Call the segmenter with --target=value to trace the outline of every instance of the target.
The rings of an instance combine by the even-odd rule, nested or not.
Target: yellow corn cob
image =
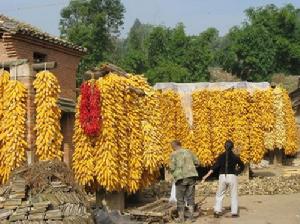
[[[248,137],[249,129],[248,116],[249,100],[250,94],[246,91],[248,90],[234,90],[231,99],[230,116],[231,120],[230,129],[230,139],[234,142],[236,151],[240,156],[243,162],[245,162],[245,163],[250,161],[249,140],[249,135]]]
[[[255,91],[251,98],[249,116],[250,134],[249,132],[250,138],[250,150],[252,161],[256,163],[260,162],[266,152],[265,147],[265,132],[269,131],[273,124],[274,120],[274,116],[272,102],[272,94],[270,90],[266,91]]]
[[[61,111],[58,106],[57,103],[60,91],[60,87],[57,79],[54,74],[48,71],[42,71],[37,74],[33,85],[36,91],[35,99],[36,109],[36,124],[35,129],[37,138],[36,139],[36,153],[40,160],[44,160],[61,159],[63,154],[61,148],[63,137],[61,133],[60,121],[61,115]]]
[[[9,81],[10,77],[10,74],[6,71],[2,69],[1,71],[0,69],[0,135],[1,137],[4,130],[3,128],[3,124],[5,121],[3,120],[4,106],[4,101],[3,97],[4,93],[4,90]],[[0,149],[3,145],[3,140],[4,139],[0,138]]]
[[[213,154],[211,148],[211,136],[210,132],[211,128],[211,114],[209,106],[209,102],[210,92],[203,90],[205,91],[195,91],[192,96],[193,98],[193,119],[194,135],[193,148],[202,166],[211,165],[214,159]]]
[[[79,184],[84,185],[90,186],[93,182],[94,178],[94,168],[95,164],[94,157],[93,139],[85,134],[80,124],[79,117],[79,113],[80,97],[79,97],[77,102],[75,120],[74,133],[73,137],[74,147],[74,153],[72,159],[73,163],[72,167],[74,171],[75,177],[79,183]]]
[[[170,156],[173,150],[170,143],[176,138],[175,133],[175,120],[176,110],[174,100],[174,95],[173,91],[169,90],[166,91],[163,91],[160,95],[160,105],[161,115],[162,129],[161,127],[162,133],[162,142],[163,160],[163,164],[168,167],[169,163]]]
[[[287,91],[283,89],[283,105],[285,117],[284,121],[285,123],[286,139],[286,143],[284,146],[284,151],[286,155],[295,155],[299,146],[299,137],[297,134],[297,130],[295,118],[293,109],[292,108],[291,100],[290,99]]]
[[[27,143],[25,139],[26,112],[27,90],[24,85],[20,82],[16,80],[11,80],[4,86],[3,101],[3,109],[4,109],[1,126],[2,130],[1,137],[3,145],[2,145],[0,153],[0,178],[2,183],[5,183],[7,181],[12,170],[22,165],[25,160],[25,152],[27,148]]]
[[[228,103],[227,99],[224,95],[224,91],[211,91],[210,94],[211,96],[209,100],[209,104],[211,113],[211,135],[212,147],[214,158],[216,158],[225,150],[224,148],[224,144],[229,137],[228,127],[229,125],[227,118],[227,113]]]

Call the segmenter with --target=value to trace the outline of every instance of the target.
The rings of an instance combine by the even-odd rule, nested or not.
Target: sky
[[[210,27],[214,27],[218,29],[221,35],[226,34],[232,26],[241,24],[245,19],[244,10],[250,7],[256,7],[268,4],[274,4],[278,6],[283,6],[291,2],[295,7],[300,8],[300,0],[292,0],[288,1],[280,0],[195,0],[121,0],[126,10],[124,17],[124,24],[121,31],[121,37],[126,37],[136,17],[143,23],[147,23],[157,25],[163,25],[172,27],[181,22],[185,25],[187,34],[198,34]],[[69,0],[0,0],[0,13],[31,24],[52,35],[59,36],[59,26],[60,12],[62,8],[68,5]]]

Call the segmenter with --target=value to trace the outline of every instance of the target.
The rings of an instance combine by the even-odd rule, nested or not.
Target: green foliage
[[[247,20],[239,26],[232,27],[227,35],[220,37],[218,31],[214,28],[209,28],[198,35],[190,36],[186,34],[184,25],[180,23],[173,28],[144,24],[136,19],[127,37],[123,40],[117,37],[119,28],[123,23],[123,14],[125,10],[120,0],[71,0],[69,5],[61,11],[61,36],[88,49],[88,53],[80,63],[79,74],[105,60],[123,67],[128,72],[146,75],[152,83],[159,82],[187,82],[208,81],[210,77],[209,67],[220,67],[231,73],[239,79],[253,81],[261,81],[270,80],[273,73],[300,74],[300,10],[289,4],[281,8],[271,5],[255,8],[250,8],[245,11]]]
[[[121,57],[119,61],[115,62],[129,72],[139,74],[144,73],[152,83],[161,82],[182,82],[203,81],[207,81],[209,77],[208,67],[211,63],[213,59],[213,46],[212,42],[216,40],[218,36],[218,30],[211,28],[197,36],[187,36],[184,29],[184,25],[180,23],[174,29],[161,26],[155,27],[146,24],[142,24],[139,20],[136,20],[128,35],[128,38],[123,41],[123,52],[120,53]]]
[[[213,59],[212,50],[212,43],[219,34],[216,30],[211,28],[197,36],[187,36],[185,33],[183,24],[178,24],[174,29],[159,27],[154,28],[150,35],[148,42],[148,56],[149,64],[151,69],[145,74],[150,77],[151,81],[159,82],[160,81],[186,82],[201,81],[207,81],[209,77],[208,67],[211,63]],[[181,70],[176,76],[175,73],[168,73],[167,68],[171,68],[172,66]],[[154,79],[153,77],[156,73],[158,77]],[[155,69],[158,65],[159,68]],[[167,74],[163,74],[164,71]]]
[[[188,77],[189,77],[189,71],[185,68],[175,63],[168,61],[160,61],[158,65],[152,68],[147,71],[146,75],[150,83],[154,84],[157,82],[186,82]]]
[[[147,24],[143,24],[137,19],[136,19],[128,35],[127,39],[123,41],[123,51],[119,53],[120,59],[118,62],[114,62],[122,67],[127,71],[132,73],[141,74],[146,72],[149,66],[147,55],[147,51],[148,51],[147,47],[146,42],[153,28],[153,26]]]
[[[148,58],[150,67],[154,67],[158,65],[162,60],[167,59],[168,59],[168,54],[169,34],[169,30],[163,27],[155,27],[151,33],[150,34],[148,41]]]
[[[88,49],[88,53],[82,60],[79,67],[79,79],[81,78],[80,74],[101,62],[106,60],[106,54],[110,53],[114,47],[113,41],[113,37],[119,33],[119,28],[123,23],[123,16],[125,9],[119,0],[71,0],[68,6],[61,11],[61,16],[60,25],[61,37],[69,40]]]
[[[300,70],[300,34],[299,30],[300,24],[300,16],[299,9],[295,9],[292,5],[286,5],[285,7],[279,8],[274,5],[266,5],[268,6],[256,8],[250,8],[245,11],[249,20],[239,28],[235,26],[224,39],[222,45],[216,54],[220,64],[224,69],[233,73],[244,80],[256,81],[269,80],[272,74],[282,72],[290,74],[299,74]]]
[[[139,50],[134,50],[132,49],[127,52],[126,53],[124,59],[123,57],[121,62],[122,63],[120,63],[125,70],[130,73],[141,74],[142,74],[149,68],[147,58],[145,53]]]

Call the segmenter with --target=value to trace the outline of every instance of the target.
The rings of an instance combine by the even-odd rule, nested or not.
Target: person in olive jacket
[[[195,187],[198,173],[195,166],[199,166],[199,162],[197,158],[190,150],[182,148],[180,141],[176,140],[171,143],[174,150],[171,155],[170,162],[170,170],[175,182],[176,188],[177,208],[179,216],[178,223],[184,223],[184,219],[185,199],[188,205],[189,211],[189,219],[194,222],[193,212],[194,214],[195,198]]]
[[[230,189],[231,199],[231,211],[232,217],[238,217],[238,182],[237,177],[244,169],[244,165],[240,158],[233,153],[234,144],[231,140],[227,140],[225,144],[225,151],[217,159],[215,163],[210,170],[202,179],[202,183],[213,173],[219,173],[219,182],[218,189],[216,195],[216,200],[214,208],[214,213],[215,217],[219,217],[222,211],[222,203],[227,187],[231,188]]]

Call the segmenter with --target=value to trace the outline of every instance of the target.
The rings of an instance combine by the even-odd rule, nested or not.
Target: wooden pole
[[[144,91],[138,88],[137,88],[130,86],[129,85],[128,90],[135,93],[139,96],[145,96],[146,94]]]
[[[96,190],[96,205],[100,206],[105,206],[110,210],[118,210],[122,212],[123,212],[125,208],[125,194],[123,191],[119,192],[108,192],[106,191],[102,188]]]

